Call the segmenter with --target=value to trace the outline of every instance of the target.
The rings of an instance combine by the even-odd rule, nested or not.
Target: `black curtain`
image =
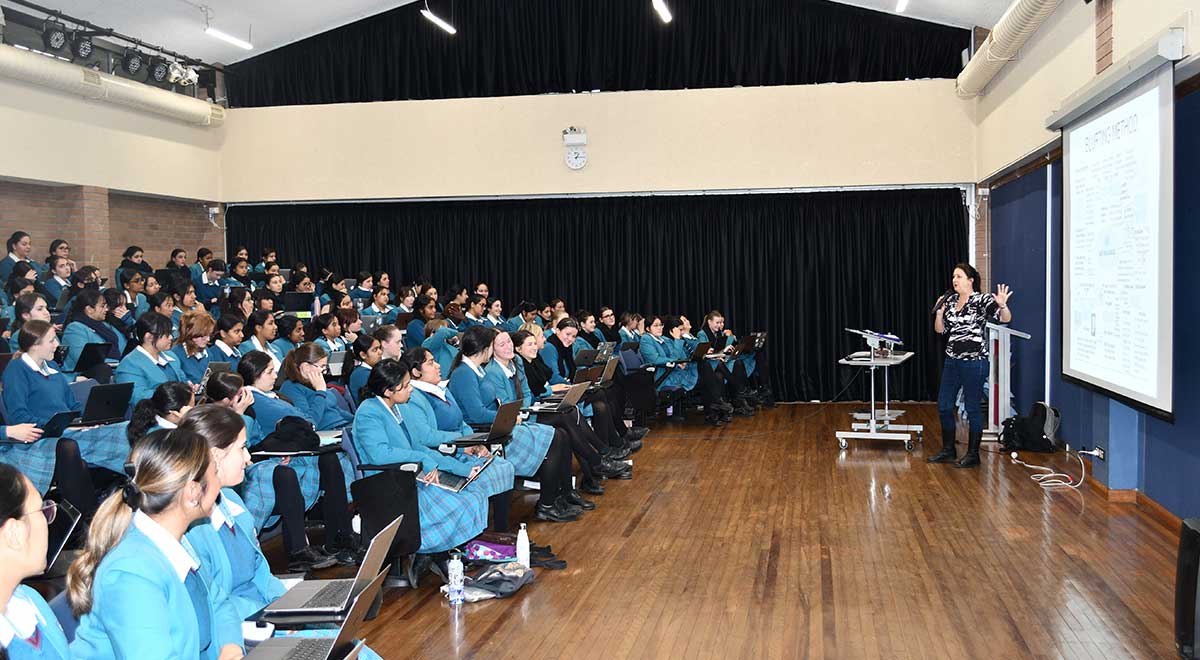
[[[234,206],[227,211],[228,245],[245,245],[253,255],[266,246],[277,249],[282,263],[305,262],[312,272],[323,265],[349,276],[364,268],[388,270],[394,284],[429,279],[444,292],[455,282],[469,287],[482,278],[509,309],[522,300],[541,301],[563,296],[571,312],[582,307],[595,313],[603,304],[621,311],[686,314],[696,326],[709,310],[720,309],[735,333],[768,330],[773,386],[781,400],[863,399],[868,394],[865,377],[843,392],[856,372],[836,364],[839,357],[863,347],[862,339],[845,333],[845,327],[896,332],[917,355],[891,375],[892,396],[907,399],[935,399],[942,352],[928,312],[936,296],[948,288],[952,267],[967,255],[967,215],[959,189],[792,194],[765,194],[391,203]]]
[[[649,0],[429,0],[430,8],[459,28],[456,36],[446,34],[419,15],[424,3],[414,3],[338,28],[227,67],[227,88],[231,104],[238,107],[520,95],[555,93],[779,85],[956,77],[961,68],[961,51],[969,45],[970,31],[821,0],[667,0],[675,19],[668,26],[660,23]]]

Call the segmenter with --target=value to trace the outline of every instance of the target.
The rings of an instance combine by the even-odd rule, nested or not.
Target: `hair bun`
[[[128,480],[123,487],[123,502],[132,509],[137,510],[140,506],[142,493],[136,484],[132,480]]]

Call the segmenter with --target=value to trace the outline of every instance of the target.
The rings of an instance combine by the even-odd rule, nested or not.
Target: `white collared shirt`
[[[70,287],[70,282],[60,277],[55,274],[52,278],[63,287]]]
[[[481,379],[485,377],[485,372],[482,366],[477,365],[469,359],[464,358],[463,362],[464,361]]]
[[[28,261],[30,260],[18,257],[15,253],[9,252],[8,255],[9,258],[16,262]]]
[[[431,384],[423,381],[413,380],[411,382],[414,388],[430,394],[445,402],[449,402],[444,388],[437,384]]]
[[[279,398],[275,392],[266,392],[259,389],[251,385],[252,386],[247,386],[250,391],[254,393],[260,394],[266,396],[270,398]]]
[[[222,525],[234,529],[235,524],[235,518],[245,512],[245,509],[235,503],[228,498],[222,497],[220,503],[214,507],[210,520],[212,527],[219,531]],[[229,510],[228,517],[225,512],[226,507]]]
[[[495,360],[496,364],[500,367],[505,374],[507,378],[511,379],[516,373],[516,369],[515,366],[510,369],[509,367],[505,366],[503,362],[499,360]]]
[[[233,356],[236,351],[222,340],[220,339],[215,341],[215,346],[220,350],[227,356]]]
[[[190,571],[197,570],[200,566],[180,541],[176,539],[160,525],[139,509],[133,516],[133,524],[150,539],[153,544],[160,550],[170,563],[175,572],[178,579],[183,582]]]
[[[476,317],[472,314],[469,312],[465,312],[465,317],[471,320],[475,321],[479,321],[480,319]]]
[[[160,427],[164,429],[173,429],[177,428],[177,424],[170,421],[160,416],[156,415],[155,418],[156,424]]]
[[[14,592],[12,596],[6,605],[4,615],[0,617],[0,647],[8,647],[14,638],[28,639],[33,635],[38,625],[46,625],[47,623],[34,603],[18,592]]]
[[[282,370],[282,363],[273,351],[263,345],[256,336],[252,336],[250,340],[253,346],[255,346],[256,350],[263,352],[269,355],[275,367],[277,373]]]
[[[51,376],[59,372],[58,371],[49,366],[49,362],[44,363],[43,365],[39,367],[35,359],[31,357],[28,353],[22,353],[21,359],[27,366],[35,372],[47,377]]]
[[[159,366],[166,366],[169,361],[165,358],[163,353],[160,353],[157,359],[150,354],[143,346],[138,346],[136,350],[140,352],[147,357],[150,361]]]
[[[382,308],[378,307],[376,303],[372,303],[371,308],[372,309],[382,315],[389,312],[394,308],[390,305],[386,305]]]
[[[495,324],[501,325],[505,323],[505,318],[495,316],[489,313],[485,318]]]
[[[394,407],[385,399],[381,396],[376,396],[376,400],[378,400],[392,416],[395,420],[398,425],[401,424],[401,419],[398,414]]]
[[[217,280],[209,280],[206,270],[202,275],[202,283],[206,285],[211,285],[219,283],[219,279]]]

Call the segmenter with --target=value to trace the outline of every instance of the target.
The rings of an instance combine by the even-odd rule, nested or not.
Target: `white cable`
[[[1086,474],[1086,468],[1082,458],[1079,453],[1074,453],[1081,465],[1081,475],[1076,483],[1070,474],[1056,472],[1050,468],[1026,463],[1018,458],[1018,453],[1014,451],[1010,455],[1012,462],[1042,473],[1033,475],[1029,477],[1043,488],[1049,490],[1060,488],[1070,488],[1077,489],[1083,484]],[[1068,454],[1071,453],[1068,447]]]

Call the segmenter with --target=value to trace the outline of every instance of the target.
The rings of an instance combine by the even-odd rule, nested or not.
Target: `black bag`
[[[320,450],[320,439],[314,430],[312,424],[303,418],[295,416],[285,416],[277,424],[274,431],[267,435],[262,442],[254,447],[252,451],[265,452],[292,452],[315,451]]]
[[[999,442],[1004,452],[1017,451],[1029,451],[1047,453],[1053,453],[1057,451],[1054,434],[1058,426],[1059,412],[1040,401],[1034,404],[1028,416],[1013,416],[1003,421]]]
[[[361,518],[361,535],[365,542],[371,538],[400,515],[404,515],[387,558],[392,561],[401,556],[416,553],[421,544],[420,521],[416,480],[416,472],[395,469],[385,470],[351,483],[351,492]]]

